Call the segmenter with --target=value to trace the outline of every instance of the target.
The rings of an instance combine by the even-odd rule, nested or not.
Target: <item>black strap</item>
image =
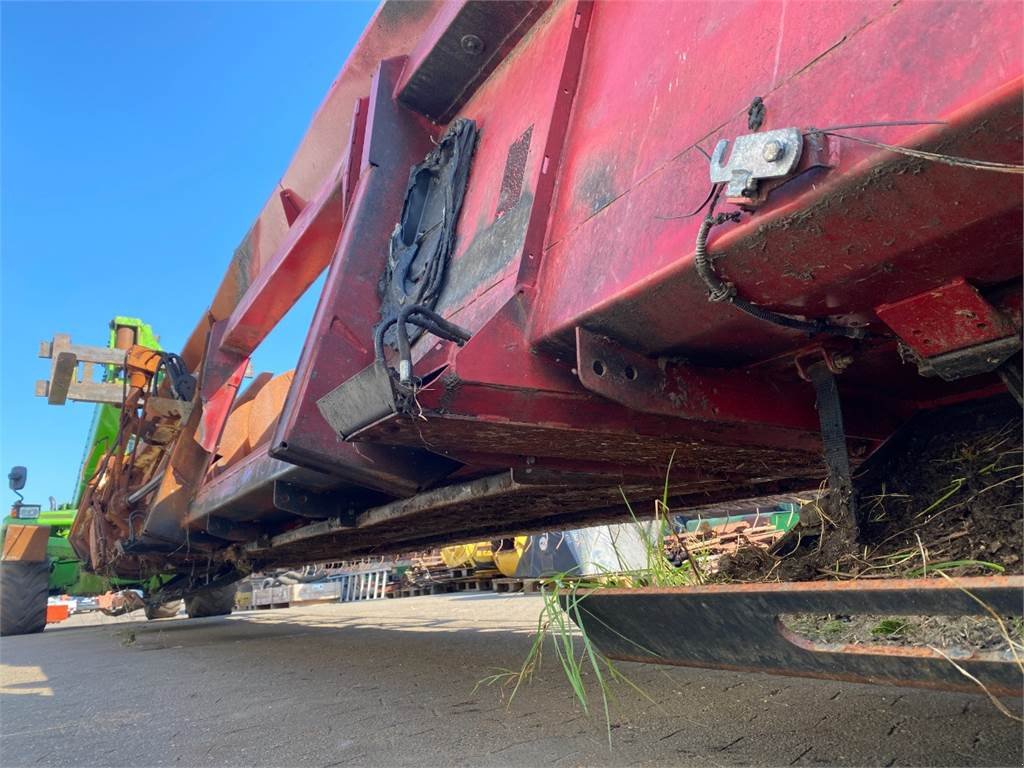
[[[842,413],[836,378],[824,361],[811,364],[807,369],[807,374],[815,388],[820,427],[823,444],[823,453],[828,473],[828,481],[830,489],[839,492],[841,499],[848,500],[852,511],[852,480]]]

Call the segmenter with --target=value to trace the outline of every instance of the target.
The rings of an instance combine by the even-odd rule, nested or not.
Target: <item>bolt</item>
[[[775,162],[779,160],[783,157],[785,150],[785,146],[780,142],[776,140],[773,140],[766,143],[763,148],[763,156],[766,161],[771,162]]]
[[[484,50],[484,43],[481,38],[473,34],[467,34],[462,37],[460,42],[462,50],[466,53],[473,56],[478,55]]]
[[[832,357],[832,363],[833,367],[837,372],[841,372],[851,365],[854,361],[853,357],[849,355],[837,355]]]

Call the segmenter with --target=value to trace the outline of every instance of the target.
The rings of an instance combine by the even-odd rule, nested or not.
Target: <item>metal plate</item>
[[[975,287],[961,277],[950,283],[894,303],[879,305],[875,310],[879,318],[884,322],[910,347],[921,357],[928,358],[1017,335],[1013,323],[980,295]]]
[[[396,409],[392,381],[384,364],[377,362],[368,366],[317,400],[317,407],[330,426],[344,438],[381,419],[396,413]]]
[[[781,614],[986,615],[983,603],[1002,616],[1020,616],[1024,607],[1024,576],[997,576],[980,578],[710,585],[703,587],[604,589],[589,594],[578,604],[579,616],[591,640],[612,659],[943,689],[982,692],[978,685],[965,677],[951,662],[927,647],[815,644],[787,630],[778,619]],[[1024,681],[1021,668],[1008,653],[943,648],[943,652],[997,694],[1020,695]]]
[[[399,84],[398,98],[405,104],[439,123],[447,123],[472,96],[476,90],[510,53],[550,4],[550,0],[514,0],[499,3],[471,0],[463,3],[452,3],[437,16],[410,55],[411,65]]]

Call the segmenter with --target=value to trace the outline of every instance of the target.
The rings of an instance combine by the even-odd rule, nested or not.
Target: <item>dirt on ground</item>
[[[864,484],[860,492],[862,524],[861,542],[867,549],[865,569],[891,571],[895,575],[923,575],[929,567],[960,575],[983,575],[995,572],[1024,573],[1024,508],[1022,504],[1022,435],[1021,408],[1010,401],[982,409],[948,413],[934,419],[909,440],[905,450],[898,452],[888,467]]]
[[[608,727],[596,701],[589,715],[581,711],[555,657],[550,658],[510,704],[508,688],[477,684],[498,669],[518,668],[530,648],[542,600],[536,595],[459,594],[247,612],[224,618],[143,620],[136,614],[122,617],[76,616],[37,635],[4,638],[0,655],[0,762],[5,766],[222,766],[299,766],[317,768],[396,766],[469,766],[473,768],[609,766],[993,766],[1022,765],[1020,725],[1004,716],[982,695],[629,663],[619,667],[646,695],[617,683]],[[1006,701],[1019,716],[1020,701]]]
[[[770,550],[750,548],[722,558],[718,577],[725,581],[799,581],[819,579],[870,579],[984,575],[1024,572],[1024,507],[1022,503],[1022,411],[1013,400],[1001,398],[990,403],[921,416],[913,422],[907,436],[894,438],[857,474],[855,498],[856,524],[829,492],[802,508],[799,524]],[[787,626],[814,641],[829,643],[959,647],[1007,652],[1024,649],[1021,617],[923,617],[799,615],[784,619]]]
[[[871,458],[855,479],[854,519],[831,490],[803,508],[799,524],[770,550],[744,549],[720,562],[720,578],[731,581],[796,581],[831,578],[898,578],[944,574],[961,576],[1024,572],[1024,508],[1022,504],[1022,409],[1007,397],[981,405],[923,415]]]

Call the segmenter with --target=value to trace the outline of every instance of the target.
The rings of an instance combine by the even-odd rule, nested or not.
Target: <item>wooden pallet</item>
[[[491,580],[492,589],[497,593],[536,593],[540,591],[541,584],[546,580],[538,578],[496,578]]]
[[[511,578],[497,578],[492,580],[492,584],[493,590],[497,593],[517,593],[522,591],[523,587],[522,580]]]
[[[470,576],[470,577],[458,579],[453,582],[454,591],[492,591],[493,587],[493,579],[485,577]]]
[[[494,579],[488,576],[469,575],[455,578],[449,578],[405,584],[397,588],[390,594],[394,597],[410,597],[468,591],[473,592],[492,591]]]

